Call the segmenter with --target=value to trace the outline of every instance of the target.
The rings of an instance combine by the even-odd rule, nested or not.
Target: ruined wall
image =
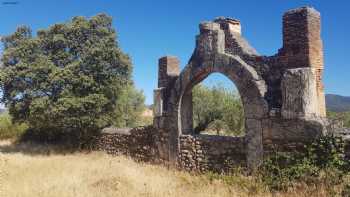
[[[305,144],[310,142],[321,135],[323,134],[319,131],[323,131],[325,122],[323,123],[317,120],[289,119],[281,119],[277,117],[271,118],[264,121],[263,138],[264,154],[268,154],[272,151],[291,151],[291,152],[299,150],[303,148]]]
[[[159,66],[159,79],[158,88],[155,92],[155,102],[157,114],[154,126],[169,133],[168,150],[169,161],[174,164],[179,164],[188,168],[200,168],[199,161],[189,162],[191,158],[184,157],[181,151],[185,150],[192,158],[200,158],[197,152],[194,157],[190,150],[183,147],[184,136],[193,136],[192,111],[192,88],[212,73],[217,72],[224,74],[235,84],[241,97],[245,115],[245,147],[246,160],[249,166],[259,165],[264,153],[268,153],[275,145],[284,150],[292,150],[325,133],[326,128],[324,95],[322,82],[323,66],[323,53],[320,26],[320,13],[309,7],[302,7],[285,12],[283,16],[283,45],[276,55],[270,56],[263,56],[257,53],[255,49],[249,45],[242,35],[240,22],[236,19],[221,17],[209,22],[204,22],[199,25],[199,33],[196,37],[196,46],[190,60],[184,69],[180,73],[178,63],[174,56],[161,58]],[[186,137],[186,141],[190,139],[196,143],[200,138],[196,137]],[[170,75],[168,70],[176,70],[175,74]],[[200,157],[211,158],[211,154]],[[219,145],[215,149],[225,149]],[[220,155],[226,155],[226,152],[220,152]],[[232,143],[241,144],[233,140]]]
[[[174,77],[178,76],[180,72],[179,65],[179,61],[176,57],[170,56],[166,56],[161,58],[160,58],[158,63],[159,67],[158,76],[159,80],[158,81],[158,87],[165,87],[169,85]]]
[[[237,167],[246,167],[246,148],[245,137],[216,136],[210,135],[180,135],[180,140],[179,163],[178,168],[188,171],[202,172],[211,171],[222,173],[228,172]],[[101,135],[96,137],[94,147],[98,150],[103,151],[113,155],[124,155],[129,156],[138,161],[162,164],[168,164],[167,160],[161,155],[162,150],[168,148],[162,146],[165,139],[160,137],[162,132],[150,126],[146,127],[140,127],[132,129],[120,129],[110,128],[101,133]],[[316,128],[309,122],[301,122],[297,125],[290,121],[285,121],[283,126],[292,129],[288,132],[294,132],[294,139],[273,142],[265,139],[264,144],[265,155],[279,151],[305,151],[304,146],[307,141],[302,141],[308,137],[301,138],[297,131],[300,130],[306,130]],[[345,156],[350,159],[350,129],[342,128],[334,130],[336,136],[342,137],[345,142]],[[312,130],[304,133],[306,135],[317,131]],[[282,135],[284,133],[276,132],[277,135]],[[276,127],[283,127],[282,124]]]
[[[269,98],[270,110],[269,118],[264,126],[264,148],[268,150],[271,145],[278,146],[285,150],[290,145],[290,149],[294,148],[326,132],[325,127],[327,124],[325,109],[325,99],[322,81],[323,69],[323,53],[322,42],[320,32],[320,13],[313,8],[303,7],[287,11],[283,16],[283,46],[275,56],[268,57],[263,59],[270,69],[265,70],[264,75],[269,87],[271,98]]]
[[[322,82],[324,66],[323,57],[323,46],[321,38],[321,26],[320,13],[313,8],[303,7],[302,8],[294,9],[287,11],[283,16],[283,46],[278,53],[279,59],[282,65],[289,69],[296,68],[310,68],[315,73],[316,91],[317,95],[316,100],[318,115],[322,117],[326,116],[325,100],[323,82]]]
[[[143,161],[160,161],[187,170],[202,171],[211,170],[219,172],[228,171],[238,165],[254,168],[260,164],[264,156],[274,150],[291,151],[297,150],[317,137],[324,134],[326,130],[325,107],[322,79],[323,69],[323,56],[322,41],[320,35],[320,15],[314,8],[303,7],[287,11],[283,16],[283,45],[276,55],[270,56],[259,55],[254,48],[249,45],[242,35],[240,22],[235,19],[221,17],[209,22],[204,22],[199,25],[199,34],[196,38],[196,46],[189,62],[181,72],[178,59],[173,56],[166,56],[159,59],[158,87],[154,92],[154,118],[153,127],[135,128],[126,133],[103,133],[97,140],[97,148],[113,154],[126,154]],[[198,135],[193,134],[192,103],[192,88],[213,72],[218,72],[225,75],[236,85],[242,100],[245,116],[245,125],[246,135],[242,137],[233,137]]]
[[[316,74],[314,70],[309,68],[296,68],[286,70],[284,74],[281,82],[282,96],[283,105],[281,110],[282,114],[281,114],[284,119],[312,118],[318,116],[319,111],[318,106],[317,97],[316,80],[315,81]]]
[[[163,162],[164,157],[161,151],[167,148],[162,146],[165,140],[162,135],[161,132],[155,129],[151,126],[146,127],[139,127],[131,129],[124,129],[110,128],[106,129],[98,136],[96,136],[93,144],[95,149],[101,151],[105,151],[109,154],[116,155],[126,155],[132,157],[138,161],[153,162]]]
[[[180,135],[180,147],[179,164],[180,168],[184,169],[188,171],[203,171],[228,172],[238,166],[246,166],[246,157],[245,138],[243,137],[217,136],[205,135]]]
[[[208,170],[218,172],[228,172],[236,166],[246,166],[245,137],[216,136],[204,135],[181,135],[180,140],[181,148],[179,158],[179,168],[189,171],[198,171],[203,172]],[[151,126],[146,127],[140,127],[132,129],[124,129],[110,128],[104,131],[98,136],[96,136],[94,143],[94,147],[96,150],[103,151],[113,155],[124,155],[129,156],[138,161],[168,164],[161,152],[168,147],[163,147],[165,139],[161,137],[162,133]]]

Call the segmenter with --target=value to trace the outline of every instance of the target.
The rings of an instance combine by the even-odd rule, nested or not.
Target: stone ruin
[[[283,16],[283,45],[274,56],[264,56],[257,53],[242,36],[240,21],[230,18],[219,17],[209,22],[204,22],[199,25],[200,34],[196,36],[196,44],[193,54],[184,69],[180,72],[179,60],[172,56],[166,56],[159,59],[158,87],[154,92],[154,121],[152,129],[148,126],[147,143],[142,142],[136,151],[146,149],[163,162],[188,170],[195,170],[202,171],[209,170],[222,171],[227,170],[238,164],[253,168],[260,164],[264,156],[273,150],[291,151],[303,146],[307,142],[325,133],[327,124],[324,89],[322,81],[324,65],[323,60],[323,50],[320,32],[321,25],[319,12],[313,8],[307,6],[287,11]],[[240,137],[197,135],[193,133],[192,102],[192,88],[206,78],[210,74],[215,72],[223,74],[235,84],[242,100],[244,110],[246,136]],[[110,152],[118,152],[118,140],[114,140],[111,133],[98,144],[109,147]],[[139,132],[131,132],[126,139],[133,140]],[[121,134],[115,134],[119,140]],[[134,140],[133,145],[140,143]]]

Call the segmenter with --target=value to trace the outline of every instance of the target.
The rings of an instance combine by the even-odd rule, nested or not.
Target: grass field
[[[147,164],[137,163],[130,159],[123,156],[113,157],[101,152],[89,152],[91,153],[63,151],[57,147],[28,144],[15,145],[8,141],[0,141],[0,196],[9,197],[108,197],[114,197],[118,196],[127,197],[139,196],[150,197],[165,197],[169,196],[180,197],[216,197],[251,196],[326,196],[322,188],[304,189],[300,189],[284,193],[269,193],[262,184],[255,181],[250,177],[240,176],[228,183],[221,179],[209,178],[212,176],[206,175],[196,175],[169,169],[165,167]]]

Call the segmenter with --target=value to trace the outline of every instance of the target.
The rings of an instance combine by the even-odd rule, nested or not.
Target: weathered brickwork
[[[318,101],[317,105],[320,116],[325,117],[326,113],[324,95],[324,89],[322,79],[324,66],[323,63],[323,46],[320,34],[321,34],[321,30],[320,13],[312,8],[301,8],[291,10],[285,13],[283,17],[283,47],[278,54],[282,62],[286,64],[290,68],[311,67],[315,73]]]
[[[159,70],[158,77],[159,75],[158,86],[161,87],[166,87],[169,83],[170,82],[172,77],[176,77],[180,73],[179,66],[179,60],[175,57],[167,56],[159,59]]]

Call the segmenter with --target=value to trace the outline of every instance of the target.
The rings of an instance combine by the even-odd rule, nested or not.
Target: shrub
[[[323,136],[319,138],[312,143],[306,146],[306,155],[303,157],[308,159],[313,162],[314,165],[322,169],[331,168],[339,169],[343,171],[345,171],[349,170],[349,163],[345,158],[345,144],[342,138],[340,137],[336,137],[332,135],[326,135],[328,136]]]
[[[310,181],[310,178],[315,176],[319,173],[319,169],[315,166],[307,159],[300,159],[296,157],[289,153],[276,153],[267,159],[266,159],[262,167],[261,175],[264,183],[268,185],[270,189],[275,190],[286,190],[287,188],[292,186],[294,181],[299,180],[305,179],[302,181]]]
[[[235,186],[239,185],[240,189],[247,192],[250,196],[255,196],[259,193],[262,193],[267,191],[268,189],[264,183],[258,177],[254,176],[247,176],[247,171],[245,168],[237,167],[232,170],[229,174],[221,174],[212,172],[208,172],[204,174],[204,177],[210,182],[214,182],[217,180],[219,180],[223,182],[229,186]]]
[[[341,196],[344,197],[350,197],[350,184],[345,184],[342,191]]]
[[[28,128],[28,127],[26,124],[22,123],[23,124],[12,123],[12,121],[10,115],[7,113],[2,113],[0,116],[0,139],[11,139],[20,137]]]
[[[305,150],[301,152],[288,153],[278,152],[273,153],[266,159],[261,167],[260,175],[264,183],[267,184],[270,189],[275,190],[285,190],[300,183],[304,183],[308,185],[313,184],[313,185],[322,184],[327,188],[330,193],[334,192],[334,186],[342,183],[344,175],[349,171],[349,162],[345,159],[344,150],[344,143],[341,138],[330,136],[324,136],[317,139],[313,142],[305,146]]]
[[[330,120],[331,126],[336,126],[336,127],[341,125],[347,128],[350,128],[350,112],[337,112],[327,111],[327,118]]]

